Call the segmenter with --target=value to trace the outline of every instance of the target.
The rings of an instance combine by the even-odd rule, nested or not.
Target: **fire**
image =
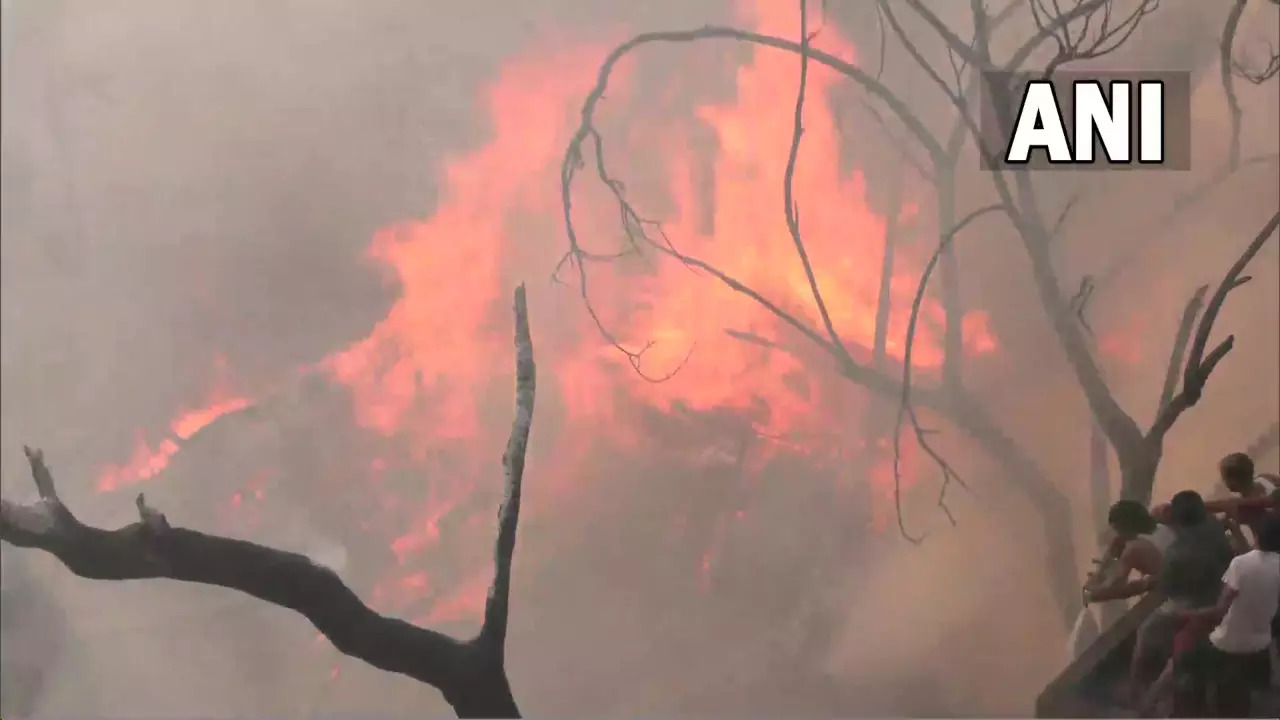
[[[122,465],[108,465],[100,471],[96,485],[99,492],[107,492],[136,484],[155,477],[165,469],[179,449],[181,442],[187,440],[222,416],[247,408],[253,403],[250,399],[233,394],[227,389],[225,379],[220,380],[208,394],[204,403],[195,409],[182,411],[170,424],[169,435],[151,443],[142,431],[136,432],[134,449],[129,461]],[[225,375],[225,360],[218,356],[214,360],[220,379]]]
[[[439,203],[430,218],[391,225],[376,234],[368,251],[400,295],[367,337],[322,359],[320,370],[349,392],[356,424],[395,450],[367,462],[361,489],[324,488],[354,497],[376,493],[377,528],[389,528],[390,566],[373,591],[374,603],[437,622],[475,616],[484,601],[493,507],[468,501],[478,488],[494,489],[493,460],[506,426],[484,421],[491,407],[508,408],[511,365],[509,287],[529,273],[550,272],[564,246],[558,168],[582,101],[608,46],[558,47],[513,57],[485,92],[490,140],[447,163],[441,173]],[[860,419],[871,401],[849,383],[832,377],[812,349],[761,306],[674,261],[626,264],[613,275],[597,267],[591,295],[606,322],[628,348],[656,342],[641,361],[659,375],[690,359],[667,383],[638,381],[626,359],[601,339],[576,305],[567,320],[546,309],[577,291],[531,289],[535,340],[541,369],[539,413],[561,431],[537,437],[556,466],[546,484],[553,493],[572,490],[576,461],[598,444],[625,450],[643,445],[645,434],[631,409],[731,411],[746,415],[773,451],[803,453],[842,486],[872,484],[877,507],[889,507],[892,481],[884,427],[865,427]],[[781,194],[799,60],[793,54],[758,48],[733,77],[733,100],[706,104],[644,132],[610,134],[611,163],[646,162],[651,182],[628,188],[633,203],[661,208],[665,231],[677,247],[724,270],[815,327],[820,327],[810,288],[785,225]],[[794,181],[805,242],[835,326],[855,357],[868,361],[874,343],[886,222],[868,206],[864,174],[841,167],[841,144],[860,141],[854,129],[837,127],[830,91],[842,78],[814,63],[810,75],[803,144]],[[221,415],[249,406],[249,399],[221,391],[201,409],[181,414],[157,445],[140,444],[129,464],[104,470],[97,486],[108,491],[154,477],[164,469],[181,443]],[[909,308],[928,247],[903,247],[896,250],[886,353],[900,363]],[[586,188],[575,203],[576,220],[595,248],[617,239],[616,210]],[[793,37],[798,29],[793,4],[760,0],[744,4],[741,20],[762,33]],[[940,308],[931,300],[925,307],[913,354],[921,374],[941,365]],[[998,343],[981,312],[963,318],[967,353],[994,353]],[[751,522],[751,514],[729,507],[694,571],[711,572],[729,525]],[[607,111],[622,116],[648,102],[621,76],[611,82]],[[471,563],[445,588],[433,570],[444,552],[463,553]],[[432,478],[416,496],[394,491],[384,478],[407,469]],[[833,55],[855,57],[854,47],[827,26],[814,44]],[[711,132],[716,148],[697,151],[691,137],[695,128]],[[744,332],[771,342],[774,349],[741,340]],[[248,504],[242,488],[228,503],[233,508]],[[915,460],[905,458],[905,482],[910,483]],[[426,597],[430,606],[424,613],[412,601]]]

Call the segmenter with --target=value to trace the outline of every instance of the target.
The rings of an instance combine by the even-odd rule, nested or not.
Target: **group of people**
[[[1131,663],[1127,694],[1144,716],[1207,717],[1251,717],[1254,693],[1271,685],[1272,655],[1280,642],[1280,493],[1280,477],[1256,474],[1253,460],[1244,453],[1232,453],[1219,462],[1220,476],[1231,497],[1207,502],[1197,491],[1179,491],[1168,503],[1150,508],[1132,500],[1121,500],[1111,507],[1108,521],[1115,538],[1104,554],[1101,567],[1085,582],[1085,604],[1122,600],[1154,592],[1164,601],[1139,629]]]

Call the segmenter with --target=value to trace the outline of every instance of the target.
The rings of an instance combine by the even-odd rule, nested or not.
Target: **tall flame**
[[[362,493],[376,492],[380,527],[392,529],[390,570],[376,583],[374,602],[397,609],[411,608],[414,598],[429,597],[428,621],[472,616],[483,603],[486,571],[479,551],[490,543],[492,509],[467,503],[475,490],[495,482],[486,468],[504,430],[484,419],[495,397],[509,404],[510,338],[507,291],[521,273],[550,271],[563,248],[558,168],[570,132],[607,46],[560,47],[520,55],[507,62],[484,94],[492,135],[486,144],[447,163],[440,174],[440,202],[430,218],[393,224],[375,234],[368,256],[386,268],[400,295],[367,337],[324,358],[318,367],[349,391],[357,425],[405,450],[369,462]],[[628,361],[602,340],[565,291],[531,288],[535,339],[544,376],[540,413],[558,414],[559,433],[538,435],[544,457],[554,458],[557,493],[574,484],[576,460],[598,443],[626,451],[644,441],[644,431],[632,409],[739,412],[784,451],[805,454],[834,478],[873,484],[882,522],[893,482],[882,427],[863,426],[864,395],[813,362],[814,352],[759,304],[675,262],[631,263],[594,280],[592,296],[604,320],[628,347],[656,341],[644,363],[671,370],[694,348],[687,364],[665,383],[636,380]],[[795,55],[759,47],[733,77],[733,100],[703,104],[690,115],[608,138],[612,158],[640,164],[654,181],[629,188],[633,201],[664,209],[665,232],[682,251],[700,257],[774,300],[779,307],[816,326],[814,299],[785,224],[781,193],[798,67]],[[804,239],[835,326],[856,356],[866,360],[874,343],[886,223],[868,204],[864,174],[841,168],[841,144],[860,141],[851,128],[837,128],[830,91],[841,78],[816,64],[810,74],[804,141],[794,179]],[[213,396],[205,409],[181,415],[157,447],[142,445],[131,463],[105,470],[98,486],[106,491],[153,477],[165,468],[180,443],[220,414],[248,406],[249,400],[224,393]],[[891,304],[885,354],[901,362],[908,309],[927,247],[899,247],[889,289]],[[445,520],[460,513],[470,520],[450,525],[452,552],[464,547],[476,563],[465,581],[438,588],[432,576]],[[793,5],[769,0],[742,2],[741,19],[761,33],[793,37],[798,30]],[[574,209],[600,244],[618,236],[608,204],[586,188]],[[998,346],[981,312],[964,318],[966,350],[973,354],[993,352]],[[937,335],[924,323],[913,356],[923,372],[942,363]],[[627,76],[612,79],[607,105],[622,115],[648,101],[631,93]],[[853,46],[829,26],[815,43],[828,53],[853,59]],[[429,475],[431,482],[411,492],[385,479],[407,468]],[[709,571],[725,536],[717,530],[699,564]],[[694,133],[713,135],[715,149],[698,149]],[[941,320],[942,312],[931,300],[923,309],[927,320]],[[725,522],[749,522],[748,514],[731,508]],[[779,346],[774,349],[741,339],[749,334]],[[554,307],[574,307],[569,317],[555,317]]]

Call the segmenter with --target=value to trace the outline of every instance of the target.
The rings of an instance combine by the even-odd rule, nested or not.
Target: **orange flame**
[[[203,405],[195,409],[182,411],[169,425],[170,436],[162,438],[152,445],[141,430],[135,433],[135,446],[130,460],[122,465],[108,465],[100,471],[96,485],[99,492],[107,492],[130,486],[155,477],[165,469],[179,449],[181,441],[187,440],[222,416],[247,408],[253,402],[247,398],[232,394],[226,389],[224,381],[220,380],[208,395]],[[225,362],[220,356],[215,358],[215,367],[220,375],[224,373]]]
[[[482,520],[452,527],[470,539],[449,544],[453,549],[489,547],[493,512],[465,504],[476,487],[492,485],[492,474],[483,471],[503,431],[482,421],[493,396],[509,404],[510,341],[508,289],[526,268],[551,268],[564,244],[557,173],[569,135],[606,46],[564,47],[555,50],[522,55],[505,64],[485,95],[492,134],[487,144],[446,164],[440,177],[440,204],[429,218],[390,226],[375,235],[368,255],[387,268],[400,296],[366,338],[327,357],[319,366],[350,391],[357,424],[384,438],[402,438],[417,467],[430,465],[446,450],[466,457],[432,476],[432,484],[409,506],[382,481],[398,462],[382,456],[369,463],[367,492],[381,493],[375,504],[399,529],[389,544],[396,562],[374,589],[374,603],[400,609],[419,597],[433,598],[425,619],[442,622],[477,614],[489,577],[482,561],[449,588],[439,589],[429,573],[445,516],[467,512]],[[593,282],[593,299],[607,324],[631,347],[658,342],[644,357],[645,366],[671,369],[697,344],[688,364],[665,384],[634,382],[628,361],[600,340],[566,292],[559,300],[530,287],[540,366],[550,369],[540,387],[540,412],[560,414],[561,432],[549,440],[560,483],[573,483],[575,461],[597,442],[633,448],[643,435],[627,407],[751,412],[756,428],[792,452],[808,453],[838,481],[871,482],[877,508],[890,507],[892,475],[882,441],[884,428],[863,427],[858,419],[868,402],[854,387],[824,374],[803,342],[758,304],[675,262],[625,265]],[[689,120],[610,138],[611,158],[640,162],[656,182],[629,188],[633,202],[665,209],[664,226],[673,243],[772,298],[782,309],[819,328],[813,296],[784,221],[781,193],[799,60],[789,53],[759,48],[734,76],[734,100],[697,106]],[[804,140],[794,181],[804,239],[834,324],[856,358],[869,359],[875,340],[886,223],[868,204],[863,173],[840,167],[841,145],[861,138],[837,127],[829,95],[839,76],[814,63],[810,75]],[[223,414],[248,406],[249,400],[225,393],[212,396],[206,408],[181,415],[155,448],[141,442],[129,464],[104,470],[98,486],[105,491],[156,476],[185,440]],[[908,313],[926,248],[903,246],[896,249],[885,354],[901,362]],[[575,208],[585,238],[616,237],[616,214],[583,177]],[[798,30],[793,5],[759,0],[744,3],[742,18],[761,33],[792,37]],[[922,372],[943,362],[937,334],[943,311],[931,300],[924,305],[913,357]],[[984,313],[972,312],[962,320],[966,353],[993,353],[998,345]],[[856,473],[839,453],[810,438],[834,435],[857,440],[863,460]],[[646,98],[630,97],[626,75],[612,79],[608,105],[623,112]],[[854,58],[854,48],[828,26],[816,43],[827,53]],[[778,345],[774,350],[731,337],[726,330],[752,334]],[[696,150],[694,129],[709,130],[717,147]],[[722,539],[695,562],[709,573]],[[573,328],[554,314],[557,301],[572,309]],[[750,522],[750,515],[730,507],[734,522]],[[905,479],[909,485],[914,461],[905,458]]]

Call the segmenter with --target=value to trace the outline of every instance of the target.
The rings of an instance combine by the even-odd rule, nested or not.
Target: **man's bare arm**
[[[1264,497],[1236,497],[1224,498],[1205,502],[1205,508],[1210,514],[1233,513],[1243,509],[1253,508],[1272,509],[1276,506],[1277,500],[1280,494],[1274,493]]]
[[[1119,570],[1111,581],[1086,590],[1087,602],[1098,602],[1124,599],[1145,593],[1153,588],[1158,568],[1152,566],[1151,558],[1144,557],[1145,551],[1153,548],[1138,541],[1133,541],[1126,547],[1119,560]],[[1130,581],[1130,575],[1136,570],[1144,576]]]

